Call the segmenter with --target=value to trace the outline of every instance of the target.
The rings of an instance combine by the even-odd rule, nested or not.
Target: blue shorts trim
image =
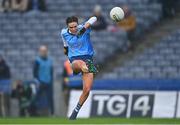
[[[75,60],[81,60],[85,61],[89,59],[92,60],[93,60],[93,56],[89,55],[83,55],[81,56],[76,56],[69,58],[69,59],[71,63]]]

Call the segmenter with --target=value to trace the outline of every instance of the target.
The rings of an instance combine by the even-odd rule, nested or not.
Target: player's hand
[[[85,33],[86,29],[84,26],[83,28],[82,28],[78,31],[77,36],[79,37]]]

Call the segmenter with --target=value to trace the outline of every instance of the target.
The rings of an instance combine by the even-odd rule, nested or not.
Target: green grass
[[[78,119],[74,121],[69,121],[68,119],[64,118],[54,118],[48,117],[50,118],[43,117],[45,118],[1,118],[0,120],[0,124],[180,124],[180,119],[158,119],[140,118],[127,119],[123,118],[96,118],[82,119]]]

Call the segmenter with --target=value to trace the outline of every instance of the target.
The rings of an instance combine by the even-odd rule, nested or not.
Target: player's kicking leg
[[[77,105],[73,111],[69,119],[74,120],[75,120],[79,111],[86,100],[88,98],[89,94],[90,91],[93,83],[93,77],[94,77],[93,73],[97,72],[97,71],[93,64],[89,59],[89,61],[85,63],[84,61],[80,60],[75,60],[72,65],[73,70],[76,72],[82,72],[83,87],[83,91],[80,97],[79,101]]]

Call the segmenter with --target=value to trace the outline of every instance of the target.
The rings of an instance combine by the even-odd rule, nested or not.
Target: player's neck
[[[69,33],[75,35],[77,34],[72,32],[71,32],[68,28]]]

